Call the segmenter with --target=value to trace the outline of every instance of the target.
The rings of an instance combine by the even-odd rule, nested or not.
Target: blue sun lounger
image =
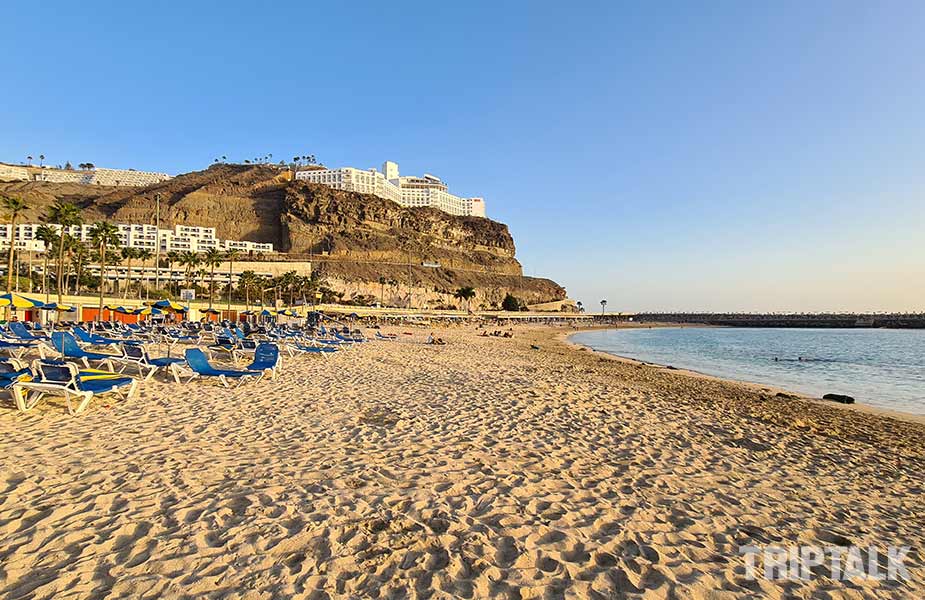
[[[276,378],[278,370],[281,365],[281,361],[279,349],[277,345],[266,342],[258,344],[254,352],[254,360],[247,368],[247,370],[265,372],[269,371],[272,379]]]
[[[12,385],[21,379],[27,380],[32,379],[32,372],[23,361],[13,358],[0,361],[0,389],[10,389]]]
[[[138,368],[139,376],[143,376],[143,380],[151,379],[158,370],[163,369],[170,370],[170,367],[175,364],[183,364],[185,360],[178,357],[151,357],[144,346],[139,344],[129,344],[127,343],[122,345],[123,356],[111,359],[124,365],[120,371],[124,371],[125,366],[134,365]]]
[[[103,336],[89,332],[80,327],[73,328],[73,333],[79,341],[86,344],[102,346],[107,345],[117,345],[122,343],[126,340],[120,340]]]
[[[31,342],[23,341],[18,342],[16,341],[0,340],[0,351],[7,351],[13,358],[21,358],[28,351],[34,348],[38,348],[40,356],[44,357],[43,344],[38,341]]]
[[[36,341],[47,340],[47,337],[43,336],[36,336],[26,328],[22,322],[13,321],[8,324],[10,332],[13,336],[21,340],[30,341]]]
[[[113,393],[127,400],[134,395],[138,382],[130,377],[122,376],[116,373],[94,369],[80,369],[73,363],[58,361],[44,361],[40,359],[33,362],[32,369],[34,377],[28,380],[22,378],[12,383],[11,390],[17,408],[23,412],[30,410],[43,398],[49,396],[64,396],[69,414],[77,415],[85,411],[91,399],[102,394]]]
[[[297,352],[304,353],[311,353],[320,354],[325,356],[332,353],[338,352],[339,348],[335,345],[310,345],[296,342],[298,343],[291,343],[286,346],[291,357]]]
[[[106,365],[112,370],[111,360],[120,356],[104,353],[90,352],[83,349],[78,345],[76,340],[73,335],[67,332],[52,332],[52,342],[56,350],[65,358],[77,359],[89,368],[91,361],[98,362]]]
[[[193,373],[188,381],[201,377],[213,377],[217,379],[226,387],[230,387],[228,379],[237,379],[239,385],[252,378],[258,381],[263,378],[263,371],[258,371],[227,369],[217,369],[210,364],[204,352],[198,348],[187,348],[185,352],[186,364]],[[177,365],[171,365],[175,378],[179,382],[181,376]]]

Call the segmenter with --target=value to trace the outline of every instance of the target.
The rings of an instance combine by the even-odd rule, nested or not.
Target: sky
[[[0,162],[19,162],[42,153],[50,164],[91,162],[103,166],[181,173],[204,168],[220,155],[236,161],[272,153],[274,160],[312,153],[327,166],[374,167],[389,159],[399,163],[403,174],[434,173],[460,195],[485,197],[489,216],[510,226],[526,275],[551,277],[591,310],[606,298],[608,311],[794,311],[895,310],[925,311],[925,23],[925,3],[919,1],[711,2],[350,2],[266,4],[250,2],[90,2],[17,3],[6,8],[0,30],[4,91],[0,96]]]

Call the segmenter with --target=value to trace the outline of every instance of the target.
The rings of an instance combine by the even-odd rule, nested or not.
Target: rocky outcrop
[[[184,174],[167,181],[142,188],[119,188],[34,182],[0,183],[0,194],[22,196],[32,208],[23,220],[38,220],[56,199],[65,199],[82,207],[86,222],[103,218],[119,222],[154,223],[155,197],[160,196],[160,223],[165,228],[181,223],[215,227],[220,238],[270,242],[291,260],[309,259],[324,270],[345,295],[383,295],[382,279],[395,289],[410,287],[418,299],[434,304],[453,303],[451,294],[457,287],[472,286],[478,293],[472,307],[499,303],[509,291],[530,304],[565,299],[565,290],[552,280],[523,277],[521,265],[515,258],[515,243],[506,225],[488,219],[453,216],[431,208],[408,209],[375,196],[344,192],[315,184],[291,180],[287,171],[268,166],[217,165],[203,171]]]

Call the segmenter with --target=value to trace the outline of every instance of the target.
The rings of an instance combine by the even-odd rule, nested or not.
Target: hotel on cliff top
[[[397,162],[385,161],[381,172],[373,168],[367,170],[345,167],[333,169],[317,167],[295,171],[295,179],[324,185],[340,190],[374,195],[395,202],[404,207],[432,207],[453,215],[482,217],[486,216],[484,199],[480,197],[460,197],[449,192],[447,184],[437,177],[430,174],[419,176],[400,176]],[[93,168],[83,170],[65,169],[41,166],[0,163],[0,181],[33,181],[108,186],[147,186],[171,179],[169,175],[162,173],[121,169]]]
[[[338,190],[370,194],[393,201],[404,207],[433,207],[453,215],[486,217],[484,199],[479,197],[464,198],[450,193],[446,184],[434,175],[426,174],[420,177],[410,176],[400,176],[397,162],[386,161],[382,166],[381,172],[373,168],[364,170],[348,167],[334,169],[320,168],[296,171],[296,179],[325,185]]]

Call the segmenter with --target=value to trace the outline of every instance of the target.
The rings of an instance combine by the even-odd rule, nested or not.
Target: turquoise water
[[[615,355],[692,370],[725,378],[767,384],[818,397],[826,393],[839,393],[853,396],[859,403],[916,414],[925,414],[925,330],[839,329],[684,328],[637,329],[588,331],[572,335],[571,341]]]

